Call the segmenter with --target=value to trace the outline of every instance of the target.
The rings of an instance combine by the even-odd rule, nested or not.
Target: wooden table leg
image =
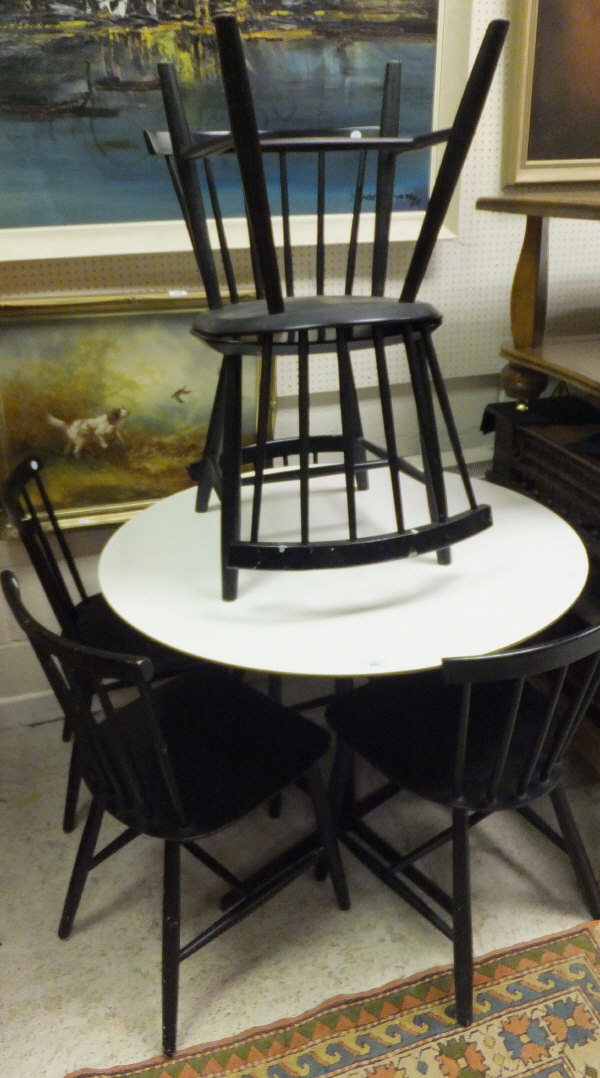
[[[547,306],[548,278],[548,218],[528,214],[523,243],[513,281],[510,307],[513,342],[517,349],[528,350],[541,344],[544,334]],[[512,360],[502,371],[502,385],[508,395],[526,401],[539,395],[547,385],[548,378],[543,374],[520,366]]]

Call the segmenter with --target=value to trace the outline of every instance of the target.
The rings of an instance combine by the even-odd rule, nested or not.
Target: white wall
[[[499,347],[509,330],[508,310],[512,276],[522,240],[524,223],[522,218],[475,211],[477,197],[496,193],[500,187],[504,97],[509,77],[511,37],[462,178],[458,237],[439,242],[421,295],[442,310],[445,321],[436,336],[438,352],[465,447],[480,442],[479,425],[484,404],[499,397]],[[0,289],[5,296],[31,291],[77,291],[111,278],[111,289],[143,291],[149,279],[155,288],[197,285],[191,257],[152,256],[150,270],[147,260],[122,259],[117,263],[108,259],[90,269],[76,259],[63,261],[60,268],[60,283],[53,277],[54,269],[42,264],[4,264],[0,270]],[[555,221],[551,225],[549,317],[568,331],[578,324],[575,311],[585,312],[587,324],[597,324],[596,282],[600,271],[600,231],[595,223]],[[27,645],[21,639],[4,605],[0,603],[0,724],[34,720],[48,714],[45,685]],[[46,611],[19,543],[0,540],[0,565],[13,567],[20,577],[25,598],[40,615]],[[86,580],[96,588],[96,556],[110,533],[107,527],[72,533],[72,540]],[[490,18],[507,17],[524,0],[473,0],[471,51],[473,56]],[[415,451],[416,438],[408,391],[401,384],[396,391],[396,406],[403,435],[402,452]],[[407,258],[407,246],[400,243],[394,251],[391,286],[401,281]],[[279,404],[278,424],[285,431],[294,401],[284,397]],[[331,398],[325,391],[320,398],[322,424],[327,427]],[[368,390],[364,395],[368,410],[373,397]],[[452,0],[460,14],[462,0]],[[465,13],[471,4],[464,0]]]
[[[43,720],[59,712],[40,667],[29,645],[15,622],[2,597],[0,601],[0,727]],[[0,539],[0,567],[12,569],[19,579],[25,604],[40,621],[52,628],[56,626],[52,613],[32,571],[28,558],[17,538]],[[101,527],[72,532],[68,537],[85,585],[90,592],[98,590],[96,566],[98,555],[111,533],[111,528]]]

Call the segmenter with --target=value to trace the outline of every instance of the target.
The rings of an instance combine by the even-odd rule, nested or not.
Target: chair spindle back
[[[76,564],[42,480],[41,476],[42,462],[34,456],[21,462],[8,478],[2,490],[2,502],[9,521],[17,531],[25,547],[62,631],[69,635],[75,635],[75,602],[87,600],[88,596]],[[63,560],[70,579],[70,588],[58,560]],[[71,592],[78,596],[75,601]]]
[[[456,750],[454,764],[454,802],[487,811],[526,802],[555,785],[566,752],[600,684],[600,627],[594,627],[570,638],[532,647],[486,656],[443,660],[443,675],[448,683],[462,686],[462,698],[456,734]]]
[[[179,820],[184,821],[182,805],[149,683],[154,673],[152,662],[147,657],[127,656],[92,649],[49,631],[32,617],[22,603],[18,581],[11,571],[5,570],[0,574],[4,595],[17,622],[27,636],[76,739],[82,775],[92,794],[103,807],[131,826],[140,830],[152,827],[153,817],[157,811],[169,813]],[[127,684],[135,699],[128,707],[140,706],[141,721],[137,724],[122,724],[113,703],[110,687]],[[137,767],[139,754],[144,754],[144,768]]]

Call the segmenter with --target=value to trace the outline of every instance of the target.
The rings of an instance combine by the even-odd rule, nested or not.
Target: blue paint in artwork
[[[0,109],[1,171],[0,228],[176,219],[181,215],[163,162],[147,155],[142,129],[166,127],[160,94],[156,88],[121,89],[94,77],[97,61],[91,51],[72,85],[74,94],[79,83],[85,102],[80,109]],[[385,62],[397,58],[403,64],[401,133],[409,134],[430,126],[435,48],[433,40],[383,34],[363,40],[346,42],[311,39],[278,41],[249,40],[246,45],[258,106],[259,124],[269,128],[377,125]],[[185,98],[195,128],[223,129],[226,124],[220,81],[214,64],[208,65],[194,84],[184,84]],[[428,156],[421,153],[418,160],[411,155],[406,173],[400,164],[397,209],[411,209],[423,204],[427,192]],[[339,181],[339,204],[330,211],[347,209],[343,181]],[[311,212],[303,203],[301,184],[294,212]]]

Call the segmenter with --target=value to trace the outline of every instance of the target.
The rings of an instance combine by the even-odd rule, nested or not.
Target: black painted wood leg
[[[77,745],[74,741],[71,753],[69,768],[63,820],[63,832],[70,833],[75,829],[76,821],[76,813],[81,783],[81,772],[79,764],[78,751]]]
[[[313,806],[323,845],[335,895],[340,909],[347,911],[350,907],[350,899],[344,870],[337,841],[335,826],[330,810],[328,800],[320,773],[317,767],[313,767],[306,775]]]
[[[283,680],[281,675],[271,673],[268,677],[268,692],[269,698],[279,703],[282,703],[283,687]],[[268,813],[270,818],[275,819],[279,818],[281,814],[283,801],[283,796],[280,792],[268,801]]]
[[[568,799],[563,787],[560,783],[550,794],[553,806],[571,864],[591,915],[595,919],[600,918],[600,894],[597,882],[578,828],[572,813]]]
[[[103,817],[103,810],[94,799],[89,811],[76,857],[64,904],[58,932],[59,938],[67,939],[70,935],[89,872],[93,866],[93,858]]]
[[[437,429],[431,388],[428,376],[428,363],[421,332],[408,327],[403,332],[404,341],[416,406],[428,504],[431,521],[436,522],[447,520],[447,508],[439,439]],[[441,548],[436,553],[438,564],[451,564],[451,548]]]
[[[222,596],[224,600],[231,601],[237,599],[238,581],[238,570],[229,564],[229,555],[231,544],[240,538],[241,452],[241,416],[242,362],[241,355],[227,357],[225,361],[225,396],[224,439],[222,459],[221,551],[222,573]]]
[[[162,1003],[163,1051],[166,1056],[172,1056],[176,1049],[179,982],[180,950],[180,846],[177,842],[167,840],[164,845],[163,917],[162,956]]]
[[[457,1023],[462,1026],[469,1026],[472,1021],[473,1006],[472,935],[468,814],[465,809],[453,809],[453,929],[454,969]]]
[[[201,460],[191,467],[190,474],[197,484],[197,491],[195,508],[196,512],[205,512],[208,507],[209,498],[213,488],[221,498],[221,481],[220,458],[223,441],[224,419],[224,361],[220,371],[205,443]]]

